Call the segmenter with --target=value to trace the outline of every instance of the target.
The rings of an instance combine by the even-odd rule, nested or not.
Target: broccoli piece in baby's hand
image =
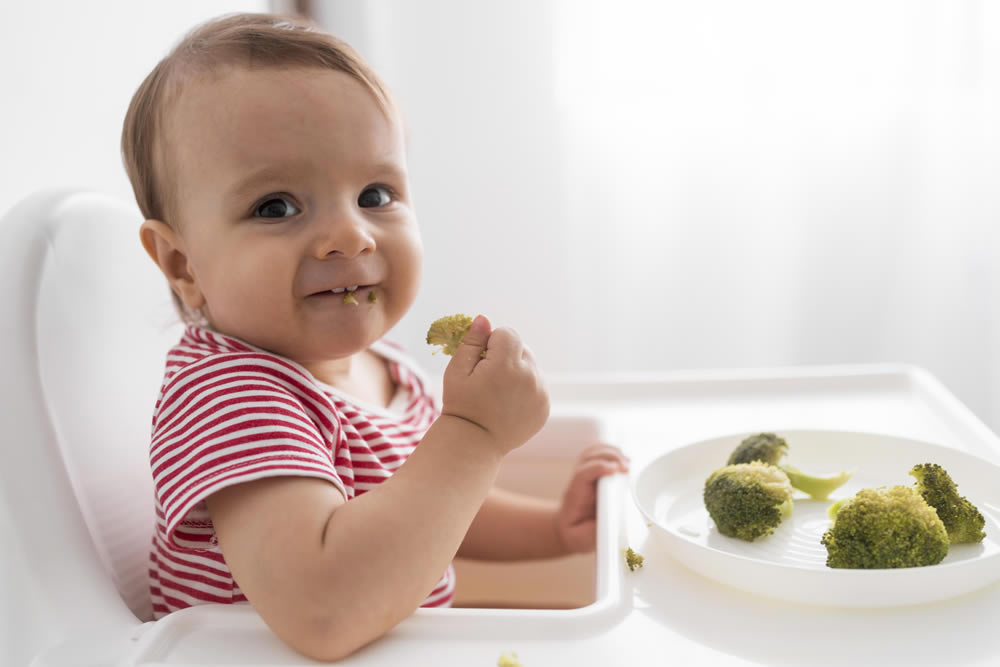
[[[848,481],[853,473],[845,471],[835,475],[824,477],[819,477],[806,474],[795,467],[782,462],[788,451],[788,445],[785,440],[772,433],[760,433],[743,440],[732,453],[728,461],[729,465],[759,461],[778,467],[786,473],[792,486],[817,500],[826,500],[832,492]]]
[[[832,568],[875,569],[914,567],[938,564],[948,553],[949,541],[945,527],[935,510],[912,488],[901,486],[863,489],[852,498],[845,499],[832,506],[833,524],[823,535],[821,542],[827,549],[827,566]]]
[[[438,345],[442,347],[442,352],[447,355],[453,355],[471,326],[474,319],[464,314],[457,314],[439,318],[432,323],[427,333],[426,342],[430,345]]]
[[[934,508],[944,525],[951,543],[979,543],[985,538],[984,528],[985,520],[979,509],[964,497],[958,494],[957,486],[950,476],[939,464],[925,463],[914,466],[909,474],[916,478],[916,490],[930,506]]]
[[[714,472],[706,481],[703,493],[705,506],[721,534],[749,541],[771,534],[784,518],[790,514],[793,507],[792,496],[793,492],[787,475],[777,467],[758,461],[728,465]]]

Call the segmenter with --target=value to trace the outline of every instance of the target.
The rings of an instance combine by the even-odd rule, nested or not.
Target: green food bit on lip
[[[368,303],[375,304],[377,301],[377,297],[375,292],[373,288],[369,293],[367,299]]]
[[[426,342],[430,345],[440,345],[443,353],[450,356],[456,351],[472,324],[473,318],[464,314],[457,314],[439,318],[430,325],[426,337]]]
[[[644,557],[636,552],[630,547],[625,550],[625,558],[626,564],[630,571],[634,571],[635,569],[643,567]]]
[[[353,292],[346,292],[342,302],[345,304],[358,305],[358,301],[356,299]]]

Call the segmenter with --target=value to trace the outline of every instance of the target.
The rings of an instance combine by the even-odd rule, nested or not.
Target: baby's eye
[[[363,208],[385,206],[391,202],[391,195],[389,189],[384,186],[370,186],[363,191],[358,199],[358,205]]]
[[[300,212],[298,209],[284,197],[275,197],[265,201],[256,208],[255,215],[262,218],[279,218],[292,216]]]

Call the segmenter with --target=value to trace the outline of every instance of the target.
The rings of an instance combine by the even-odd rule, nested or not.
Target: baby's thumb
[[[471,373],[472,369],[482,358],[491,334],[491,325],[488,319],[482,315],[478,315],[473,321],[468,331],[467,331],[453,357],[452,363],[457,365],[467,373]]]

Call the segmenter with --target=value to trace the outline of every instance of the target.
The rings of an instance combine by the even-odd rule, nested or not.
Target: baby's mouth
[[[369,303],[377,303],[376,289],[376,285],[371,284],[367,285],[355,285],[333,288],[311,294],[309,298],[324,299],[339,297],[345,304],[357,304],[362,297],[362,292],[367,291],[367,295],[363,300]]]

